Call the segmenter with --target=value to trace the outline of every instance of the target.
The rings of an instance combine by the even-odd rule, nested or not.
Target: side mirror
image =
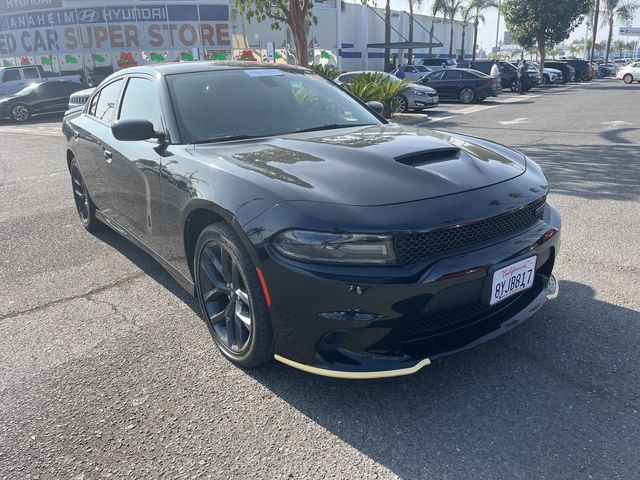
[[[384,106],[381,102],[375,101],[370,101],[366,103],[367,106],[378,114],[381,115],[383,114]]]
[[[159,138],[162,136],[156,132],[152,123],[147,120],[140,120],[132,119],[130,120],[118,120],[113,123],[111,127],[112,134],[117,140],[124,141],[140,141],[155,138]]]

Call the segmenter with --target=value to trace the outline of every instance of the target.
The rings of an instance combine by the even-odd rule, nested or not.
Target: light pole
[[[499,44],[499,33],[500,25],[501,5],[501,0],[499,0],[498,5],[498,15],[496,31],[495,54],[496,53],[500,50],[498,50]]]

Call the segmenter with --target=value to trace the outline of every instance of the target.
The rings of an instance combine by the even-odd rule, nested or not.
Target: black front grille
[[[410,265],[420,261],[430,256],[453,250],[468,247],[526,229],[542,218],[546,198],[542,197],[534,202],[513,211],[475,223],[425,232],[399,235],[396,238],[396,250],[403,265]]]
[[[491,307],[480,302],[475,302],[462,305],[458,305],[430,312],[426,312],[414,318],[405,326],[404,337],[412,337],[433,334],[442,330],[452,328],[460,324],[465,324],[486,313]]]

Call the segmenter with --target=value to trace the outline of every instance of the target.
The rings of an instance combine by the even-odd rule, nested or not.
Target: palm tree
[[[473,23],[474,27],[473,54],[473,62],[476,58],[477,42],[479,24],[485,22],[485,17],[483,12],[489,8],[498,8],[498,4],[492,0],[472,0],[469,4],[468,9],[471,13],[470,19]]]
[[[635,11],[640,7],[640,3],[636,0],[624,2],[620,0],[603,0],[603,23],[608,23],[609,29],[606,48],[605,63],[608,63],[613,34],[614,23],[617,18],[620,22],[625,22],[633,20]]]
[[[423,6],[424,0],[408,0],[410,17],[409,18],[409,42],[413,42],[414,22],[413,14],[415,8],[419,9]],[[409,47],[408,52],[408,63],[411,64],[413,63],[413,49]]]
[[[616,39],[618,40],[613,41],[611,46],[613,51],[618,51],[620,59],[623,55],[623,50],[625,49],[626,43],[620,39]]]
[[[594,55],[594,49],[597,37],[598,21],[599,14],[600,10],[600,0],[595,0],[595,4],[592,4],[591,7],[593,11],[592,40],[589,61],[593,63]]]
[[[462,5],[460,9],[460,18],[462,25],[461,44],[462,56],[462,60],[464,60],[465,44],[466,29],[471,21],[471,11],[469,7]]]
[[[431,12],[432,21],[431,19],[430,38],[430,43],[433,43],[435,23],[435,17],[440,13],[446,13],[446,0],[433,0],[430,14]],[[429,55],[432,56],[432,48],[430,45],[429,50]]]
[[[453,52],[454,28],[454,21],[455,17],[462,8],[462,0],[446,0],[445,13],[445,17],[448,16],[450,21],[450,36],[449,57],[451,57]]]

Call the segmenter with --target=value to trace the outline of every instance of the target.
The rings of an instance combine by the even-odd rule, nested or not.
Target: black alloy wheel
[[[15,104],[11,109],[11,116],[15,121],[20,123],[25,122],[30,118],[31,114],[29,109],[26,105],[22,104]]]
[[[467,104],[473,103],[475,101],[476,97],[475,91],[471,88],[463,88],[459,93],[459,99],[462,103]]]
[[[271,358],[272,344],[272,332],[265,297],[255,268],[249,254],[232,227],[224,223],[218,223],[205,228],[198,239],[194,266],[197,294],[203,316],[216,343],[222,353],[233,362],[243,367],[252,367],[260,365]]]
[[[92,202],[81,174],[77,160],[73,159],[70,164],[70,170],[72,189],[76,210],[83,225],[87,231],[93,231],[102,226],[95,216],[95,207]]]

